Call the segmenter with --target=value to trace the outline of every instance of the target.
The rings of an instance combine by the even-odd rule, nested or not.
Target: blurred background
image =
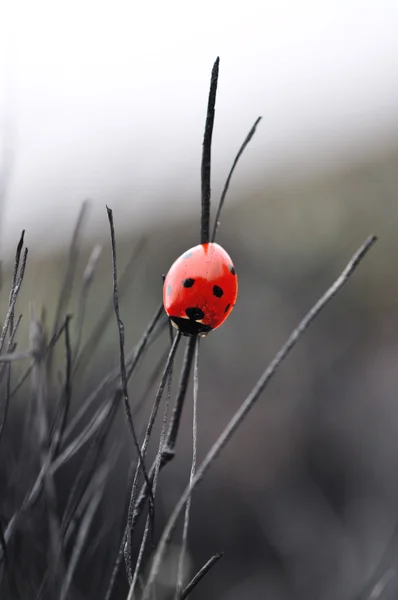
[[[210,72],[217,55],[221,60],[213,145],[212,192],[215,206],[236,152],[257,116],[264,117],[233,178],[217,239],[232,256],[239,278],[239,300],[227,323],[202,343],[200,362],[199,457],[203,457],[294,326],[331,283],[370,232],[380,240],[345,289],[317,319],[194,495],[189,545],[192,574],[214,552],[226,553],[192,598],[243,599],[296,599],[395,598],[398,592],[396,529],[398,524],[397,361],[398,341],[398,108],[398,3],[387,0],[282,1],[208,2],[60,2],[15,0],[2,5],[0,24],[1,248],[4,282],[8,282],[20,230],[25,229],[30,259],[18,307],[27,316],[29,300],[54,315],[65,269],[70,238],[83,199],[91,199],[80,235],[80,254],[68,309],[76,310],[83,271],[94,244],[103,248],[85,319],[84,336],[89,337],[112,294],[110,242],[105,204],[113,208],[121,272],[139,243],[142,249],[127,278],[121,304],[128,346],[135,345],[161,298],[161,277],[176,257],[199,241],[200,157]],[[162,516],[169,513],[190,476],[192,408],[187,404],[177,455],[161,485]],[[89,366],[74,385],[76,406],[107,367],[118,365],[116,324],[111,318]],[[109,494],[114,502],[125,483],[128,448]],[[131,395],[145,386],[153,361],[143,367]],[[89,571],[81,575],[81,588],[90,599],[92,578]],[[28,318],[21,325],[19,344],[22,349],[28,344]],[[2,289],[3,315],[8,301],[7,288]],[[154,355],[169,343],[166,333]]]

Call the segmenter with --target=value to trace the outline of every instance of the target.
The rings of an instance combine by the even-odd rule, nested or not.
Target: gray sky
[[[213,157],[214,190],[218,192],[236,151],[257,115],[263,115],[263,122],[235,178],[237,188],[266,175],[278,179],[311,171],[314,167],[354,158],[381,145],[398,141],[398,4],[397,0],[263,1],[246,0],[242,2],[203,0],[199,3],[157,0],[151,2],[75,0],[60,2],[53,0],[9,0],[3,4],[0,22],[0,106],[3,118],[11,119],[3,130],[16,153],[5,216],[3,244],[14,247],[19,230],[25,226],[30,239],[38,240],[43,250],[68,238],[81,200],[87,196],[95,199],[95,210],[106,223],[105,203],[123,212],[122,228],[144,227],[149,220],[159,219],[173,197],[172,218],[176,211],[198,210],[190,200],[199,194],[200,156],[210,71],[217,54],[221,58]],[[239,201],[240,195],[231,193],[231,201]],[[54,222],[61,224],[54,233]]]

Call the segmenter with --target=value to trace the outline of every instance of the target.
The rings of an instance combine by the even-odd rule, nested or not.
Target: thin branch
[[[111,402],[107,407],[106,413],[100,427],[95,432],[92,436],[88,450],[84,456],[82,464],[69,494],[67,505],[65,509],[62,524],[62,529],[63,535],[66,535],[80,502],[97,466],[98,461],[102,450],[110,433],[122,396],[122,391],[118,387]]]
[[[10,575],[9,568],[9,562],[7,546],[3,528],[3,526],[0,519],[0,546],[2,549],[3,554],[4,558],[4,565],[6,573],[6,575],[9,579]]]
[[[40,466],[43,473],[43,486],[47,511],[50,541],[48,560],[48,568],[37,598],[42,598],[47,585],[58,584],[58,577],[62,578],[63,566],[63,554],[64,550],[57,510],[57,496],[55,482],[47,467],[51,460],[51,448],[49,440],[49,428],[47,410],[47,388],[45,359],[46,355],[46,338],[42,320],[36,317],[34,304],[30,302],[30,322],[29,335],[30,347],[34,365],[32,373],[32,388],[34,392],[36,415],[37,438],[39,449]]]
[[[105,600],[110,600],[112,595],[117,575],[124,554],[126,559],[126,554],[132,550],[127,547],[127,540],[131,538],[147,496],[147,487],[145,483],[138,499],[136,502],[136,492],[134,491],[135,473],[132,485],[128,507],[128,513],[127,522],[114,566],[112,572],[106,595]],[[152,487],[154,497],[164,443],[163,436],[163,430],[166,426],[169,401],[171,394],[171,380],[174,358],[181,336],[177,334],[170,349],[160,382],[152,411],[152,415],[154,415],[163,394],[166,383],[168,381],[168,393],[164,413],[162,432],[160,438],[159,447],[155,462],[151,469],[149,476],[153,482]],[[131,586],[134,590],[134,573],[131,579]],[[136,571],[139,565],[137,560],[136,567]],[[150,423],[148,421],[147,434]],[[127,561],[131,561],[131,558],[127,557]]]
[[[192,363],[193,362],[196,340],[194,336],[189,337],[181,371],[179,387],[170,426],[166,440],[160,458],[159,469],[163,468],[175,457],[175,447],[178,435],[184,402],[188,386]],[[142,511],[148,495],[151,489],[146,482],[145,482],[137,499],[134,504],[130,503],[129,520],[131,532],[133,531],[137,523]],[[149,479],[152,480],[157,467],[158,458],[156,458],[150,470]]]
[[[155,399],[154,403],[148,423],[144,440],[141,451],[141,456],[145,458],[150,438],[166,383],[173,365],[174,358],[181,338],[179,333],[175,338],[174,342],[170,350]],[[126,531],[126,542],[124,550],[126,569],[130,585],[133,579],[131,556],[131,543],[134,524],[134,515],[136,504],[138,488],[140,463],[138,463],[132,487],[128,512]],[[146,481],[146,489],[152,493],[152,483],[149,489]],[[153,480],[153,472],[151,469],[150,477],[151,483]]]
[[[149,600],[154,582],[157,576],[166,550],[170,542],[179,517],[192,491],[200,482],[212,464],[230,440],[235,432],[244,420],[257,401],[261,394],[302,335],[322,310],[347,282],[354,271],[376,241],[376,236],[370,236],[354,255],[342,273],[333,284],[315,304],[299,324],[268,366],[254,387],[211,448],[198,469],[191,483],[187,486],[175,507],[164,530],[153,558],[151,567],[143,595],[141,600]]]
[[[155,384],[159,379],[164,367],[169,352],[169,348],[166,347],[164,351],[155,364],[152,370],[152,373],[148,376],[145,387],[143,391],[138,399],[134,404],[133,409],[133,417],[136,418],[141,411],[143,407],[148,400],[149,395],[153,395],[153,388]]]
[[[82,283],[79,297],[76,324],[76,341],[73,353],[73,363],[75,364],[79,355],[83,329],[83,325],[86,312],[87,301],[91,285],[93,281],[95,272],[98,266],[102,250],[101,246],[97,244],[94,246],[83,274]]]
[[[15,306],[22,283],[26,267],[28,253],[28,249],[26,247],[23,254],[20,270],[18,276],[16,279],[15,285],[12,287],[10,296],[9,307],[3,326],[0,336],[0,353],[2,352],[6,336],[11,323],[13,322],[14,316]],[[22,250],[23,236],[23,232],[18,247],[19,248],[21,244],[20,250]],[[19,265],[19,255],[17,250],[17,260]]]
[[[127,379],[130,379],[141,360],[149,344],[155,340],[160,332],[155,329],[164,313],[163,305],[159,305],[154,315],[138,343],[127,356],[126,360],[127,372]],[[71,420],[65,432],[65,438],[69,438],[72,432],[77,426],[87,411],[108,385],[111,385],[120,379],[120,367],[116,367],[111,373],[107,374],[90,395]]]
[[[391,570],[391,565],[393,562],[397,552],[398,530],[398,524],[397,522],[378,563],[373,572],[362,587],[359,592],[355,595],[354,600],[372,600],[376,597],[373,591],[382,590],[383,584],[387,584],[386,575],[389,574]]]
[[[198,372],[199,358],[199,343],[200,339],[198,335],[196,339],[194,372],[193,395],[193,412],[192,435],[193,450],[190,477],[190,483],[191,485],[195,474],[197,454],[197,412],[198,394],[199,376]],[[190,495],[186,504],[185,510],[183,532],[182,541],[179,558],[176,590],[175,599],[180,600],[183,591],[184,563],[187,548],[188,532],[190,515],[191,499]]]
[[[201,171],[201,204],[202,208],[201,221],[201,244],[209,243],[210,237],[210,216],[211,194],[211,155],[212,139],[214,122],[216,97],[219,71],[219,58],[217,57],[212,69],[206,119],[203,144]]]
[[[169,407],[171,395],[173,361],[171,361],[170,369],[167,376],[167,395],[163,414],[163,418],[159,442],[155,464],[152,491],[155,498],[156,493],[160,469],[161,458],[165,441]],[[150,526],[149,517],[147,518],[141,543],[129,592],[127,600],[133,600],[134,596],[135,587],[139,578],[139,575],[145,549]],[[172,349],[180,338],[180,334],[178,333],[172,343]]]
[[[15,287],[16,285],[17,279],[20,260],[22,250],[24,241],[25,230],[23,230],[16,250],[16,254],[14,264],[14,268],[10,293],[9,300],[9,305],[11,305]],[[10,328],[12,332],[13,326],[14,315],[12,312],[10,320]]]
[[[32,357],[32,354],[30,350],[26,350],[28,351],[24,351],[17,353],[13,352],[5,354],[0,356],[0,363],[10,363],[15,362],[21,360],[30,359],[31,361]]]
[[[191,594],[193,590],[204,577],[210,570],[222,557],[224,553],[218,553],[210,558],[205,564],[193,578],[183,591],[181,596],[181,600],[185,600]]]
[[[65,349],[66,357],[64,389],[61,398],[60,404],[52,438],[52,460],[57,455],[61,444],[68,418],[72,395],[72,385],[71,381],[72,367],[72,351],[70,337],[70,330],[69,325],[71,316],[67,314],[65,325]]]
[[[223,207],[226,195],[227,194],[232,176],[239,160],[244,151],[254,135],[257,127],[262,117],[258,117],[254,124],[247,135],[236,156],[226,181],[224,187],[219,203],[215,219],[212,238],[211,241],[214,242],[218,228],[220,224],[220,219],[221,211]]]
[[[120,317],[117,266],[116,243],[113,219],[113,211],[107,206],[107,211],[110,228],[113,266],[113,285],[114,307],[119,333],[120,374],[126,415],[128,424],[139,459],[138,464],[138,470],[141,468],[149,490],[149,512],[151,520],[151,525],[153,529],[154,517],[154,502],[151,490],[151,485],[149,481],[148,475],[134,426],[128,394],[126,369],[124,345],[125,341],[124,325]]]
[[[108,412],[108,404],[113,401],[107,398],[95,412],[89,421],[73,439],[68,444],[54,461],[51,466],[52,473],[56,471],[76,454],[92,437],[101,426]],[[115,378],[120,377],[120,372],[118,368],[117,370],[110,373],[90,395],[82,406],[80,410],[70,422],[64,437],[69,438],[71,433],[87,410],[87,404],[91,405],[100,395],[108,385],[112,384]],[[148,338],[151,332],[147,329],[142,338],[138,346],[134,351],[134,355],[129,367],[127,374],[127,378],[129,379],[139,362],[147,345]],[[145,393],[134,408],[134,416],[145,398]],[[155,369],[159,368],[156,364]]]
[[[188,342],[181,372],[178,392],[174,410],[167,438],[159,458],[157,456],[151,467],[149,477],[152,481],[157,468],[162,469],[175,457],[175,446],[178,434],[183,405],[189,381],[189,377],[194,354],[195,342],[195,337],[191,336]],[[148,495],[148,487],[145,482],[134,505],[131,516],[131,530],[133,531],[140,517]],[[159,460],[159,467],[157,465]]]
[[[74,574],[88,534],[92,521],[102,499],[106,483],[105,477],[101,477],[97,488],[86,510],[78,531],[76,542],[71,555],[66,573],[61,585],[60,600],[66,600]]]
[[[162,462],[168,462],[175,456],[175,447],[179,431],[180,424],[184,402],[189,382],[190,375],[196,344],[196,336],[190,336],[187,343],[181,374],[179,387],[171,422],[164,450],[162,454]]]
[[[45,351],[45,356],[47,357],[53,348],[54,348],[63,332],[67,321],[69,318],[68,314],[57,332],[51,338]],[[11,392],[11,398],[17,393],[32,372],[34,365],[33,361],[32,363],[25,371]]]
[[[72,236],[71,242],[69,248],[68,260],[56,310],[53,331],[53,335],[58,331],[62,313],[68,305],[72,290],[76,268],[79,250],[79,242],[82,228],[86,219],[89,206],[89,202],[86,199],[81,206]],[[52,357],[50,353],[50,363]]]
[[[15,512],[8,522],[5,532],[5,538],[8,544],[16,530],[17,524],[23,513],[33,506],[38,499],[43,489],[43,485],[45,477],[53,475],[52,462],[55,452],[54,444],[50,445],[45,464],[42,464],[40,471],[36,479],[26,494],[19,510]],[[67,316],[64,322],[58,331],[44,350],[42,348],[43,354],[41,357],[42,361],[48,356],[49,349],[54,346],[65,328],[70,316]],[[40,353],[37,349],[42,345],[39,339],[30,341],[36,346],[29,351],[33,359],[34,356],[38,357]],[[37,371],[36,359],[32,361],[32,366],[24,373],[24,380],[31,373]],[[21,319],[19,319],[14,328],[13,334],[14,336]],[[28,425],[31,429],[31,418],[28,414]],[[3,553],[0,551],[0,564],[3,558]],[[17,391],[16,387],[11,394],[11,396]],[[37,330],[33,337],[37,337]],[[21,380],[18,386],[22,385]],[[31,337],[33,332],[31,327]]]
[[[7,418],[10,400],[11,390],[11,365],[9,364],[5,366],[1,364],[0,371],[0,383],[2,380],[5,371],[7,373],[6,388],[6,393],[3,401],[0,401],[0,441],[1,443],[2,436]],[[14,340],[22,318],[22,315],[20,315],[11,333],[7,346],[6,351],[6,355],[14,356],[14,352],[16,347]],[[4,357],[4,354],[0,359]]]
[[[83,346],[79,353],[75,358],[73,372],[84,372],[101,340],[106,330],[109,321],[114,311],[114,300],[113,294],[100,316],[96,321],[96,325],[94,329]],[[145,238],[141,238],[137,242],[127,263],[119,279],[118,285],[119,299],[134,279],[134,268],[145,246]]]

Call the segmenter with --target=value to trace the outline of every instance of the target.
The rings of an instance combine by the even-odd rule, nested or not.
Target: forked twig
[[[370,236],[354,255],[342,273],[332,285],[312,307],[293,332],[268,366],[254,387],[229,422],[209,451],[198,469],[191,483],[185,489],[174,509],[166,525],[153,558],[146,585],[141,600],[150,600],[152,588],[157,576],[166,550],[168,546],[180,515],[193,490],[203,478],[209,468],[227,444],[235,432],[253,407],[263,391],[293,348],[301,336],[322,310],[347,282],[354,271],[376,241],[376,236]]]

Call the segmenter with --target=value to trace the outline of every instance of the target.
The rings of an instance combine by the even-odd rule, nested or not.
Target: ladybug
[[[198,335],[203,338],[210,332],[223,324],[231,312],[236,302],[238,287],[237,275],[234,266],[230,257],[222,247],[216,243],[203,243],[188,250],[174,262],[164,280],[163,293],[164,308],[173,326],[186,336]]]

